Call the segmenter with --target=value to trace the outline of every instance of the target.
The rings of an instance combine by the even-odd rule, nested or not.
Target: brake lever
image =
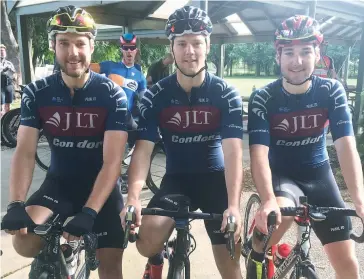
[[[267,249],[268,243],[275,229],[276,224],[277,220],[277,216],[276,212],[272,211],[273,212],[269,213],[267,222],[268,230],[268,234],[266,235],[264,235],[263,241],[264,245],[263,250],[265,254]]]
[[[136,217],[135,212],[135,207],[130,205],[129,205],[126,210],[125,221],[125,229],[124,236],[123,249],[126,249],[128,245],[130,235],[131,227],[132,224],[135,224]]]
[[[236,231],[237,227],[236,220],[234,216],[228,216],[227,220],[227,224],[225,232],[226,232],[228,236],[226,245],[230,255],[230,259],[231,257],[232,261],[235,257],[235,244],[234,235]]]
[[[83,235],[83,239],[85,244],[86,260],[91,271],[92,270],[96,270],[98,267],[100,262],[96,257],[97,242],[97,238],[96,234],[92,233],[87,234]]]

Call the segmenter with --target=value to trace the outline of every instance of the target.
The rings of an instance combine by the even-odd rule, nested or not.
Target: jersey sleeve
[[[108,99],[109,103],[108,110],[108,114],[105,127],[105,131],[108,130],[116,130],[127,131],[128,124],[129,118],[129,113],[127,107],[127,98],[125,93],[123,89],[112,81],[113,87],[110,86],[111,90],[110,91],[110,98]]]
[[[352,116],[349,109],[345,90],[341,83],[335,80],[331,80],[320,87],[328,89],[329,93],[329,117],[330,127],[334,142],[341,137],[350,136],[354,135],[353,129]]]
[[[113,62],[109,61],[104,61],[99,63],[100,69],[99,73],[101,74],[105,74],[107,78],[110,73],[111,63]]]
[[[155,95],[158,94],[158,89],[155,84],[151,89],[147,90],[140,102],[139,105],[140,114],[138,126],[138,140],[146,140],[154,142],[157,138],[158,134],[158,122],[156,108],[156,99]]]
[[[242,109],[242,101],[241,97],[235,88],[231,86],[226,85],[225,91],[223,90],[220,101],[221,105],[221,139],[232,138],[236,138],[243,139],[243,129],[242,124],[243,126]]]
[[[269,94],[266,89],[262,89],[254,92],[251,96],[249,100],[248,111],[248,123],[249,141],[249,145],[259,144],[269,146],[270,144],[270,126],[268,118],[268,112],[266,102],[267,99],[269,99]]]
[[[20,125],[31,127],[35,128],[40,129],[41,127],[40,117],[37,104],[36,103],[35,90],[31,88],[31,83],[24,88],[21,101],[21,120]]]

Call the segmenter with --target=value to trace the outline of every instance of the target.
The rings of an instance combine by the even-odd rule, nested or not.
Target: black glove
[[[86,207],[84,207],[81,212],[76,215],[72,220],[67,223],[63,230],[65,232],[69,233],[69,234],[74,236],[79,237],[85,234],[92,232],[93,225],[97,215],[97,212],[90,208]]]
[[[9,204],[7,208],[7,212],[3,218],[1,224],[1,230],[10,230],[14,231],[29,227],[30,226],[35,225],[34,223],[26,211],[24,202],[20,201],[14,201]]]

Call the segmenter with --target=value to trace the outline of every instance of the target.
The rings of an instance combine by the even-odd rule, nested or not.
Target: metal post
[[[358,125],[360,116],[361,108],[361,95],[363,91],[364,83],[364,22],[362,22],[361,25],[362,28],[360,50],[359,62],[358,73],[357,81],[356,94],[355,104],[354,123],[354,131],[356,135],[358,131]]]
[[[17,23],[17,32],[18,40],[20,55],[20,63],[22,75],[22,82],[23,84],[27,84],[31,82],[31,70],[30,65],[31,61],[30,59],[29,44],[27,28],[27,20],[26,16],[16,15]]]
[[[219,64],[220,68],[219,66],[218,76],[221,78],[223,78],[224,74],[224,59],[225,51],[224,44],[219,44]]]
[[[200,0],[200,8],[208,13],[208,0]]]
[[[347,81],[349,73],[349,67],[352,47],[350,46],[348,46],[348,50],[347,59],[345,61],[343,73],[342,77],[344,81],[345,84],[347,84]]]
[[[317,0],[312,0],[314,1],[310,1],[309,4],[309,16],[313,18],[315,18],[316,12],[316,8]]]

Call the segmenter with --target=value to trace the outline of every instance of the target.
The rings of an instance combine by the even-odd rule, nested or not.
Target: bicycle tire
[[[18,128],[19,128],[20,122],[20,117],[21,113],[20,108],[16,108],[16,109],[11,110],[5,114],[2,118],[2,135],[5,140],[8,144],[9,145],[8,147],[12,148],[16,147],[17,141],[16,137]]]
[[[4,136],[3,128],[4,124],[3,126],[4,117],[7,113],[3,115],[1,119],[1,145],[6,146],[4,147],[12,148],[12,146],[7,140]]]
[[[244,226],[243,239],[243,243],[245,243],[250,240],[248,239],[249,223],[248,225],[250,211],[253,205],[257,203],[258,204],[260,205],[261,204],[261,200],[258,194],[255,193],[251,195],[247,203],[245,212],[244,217]]]
[[[38,167],[42,169],[42,170],[47,172],[49,168],[49,166],[45,161],[41,159],[39,155],[38,147],[37,145],[37,150],[35,156],[35,160]],[[43,133],[43,131],[40,131],[38,142],[38,145],[41,140],[45,138],[45,141],[47,141]],[[49,145],[48,146],[50,149]]]
[[[152,171],[152,162],[156,155],[161,153],[161,151],[164,155],[165,153],[162,147],[158,144],[156,144],[152,153],[150,161],[150,166],[146,182],[147,187],[154,193],[152,194],[156,194],[159,190],[160,189],[155,182],[154,180],[153,182]]]

